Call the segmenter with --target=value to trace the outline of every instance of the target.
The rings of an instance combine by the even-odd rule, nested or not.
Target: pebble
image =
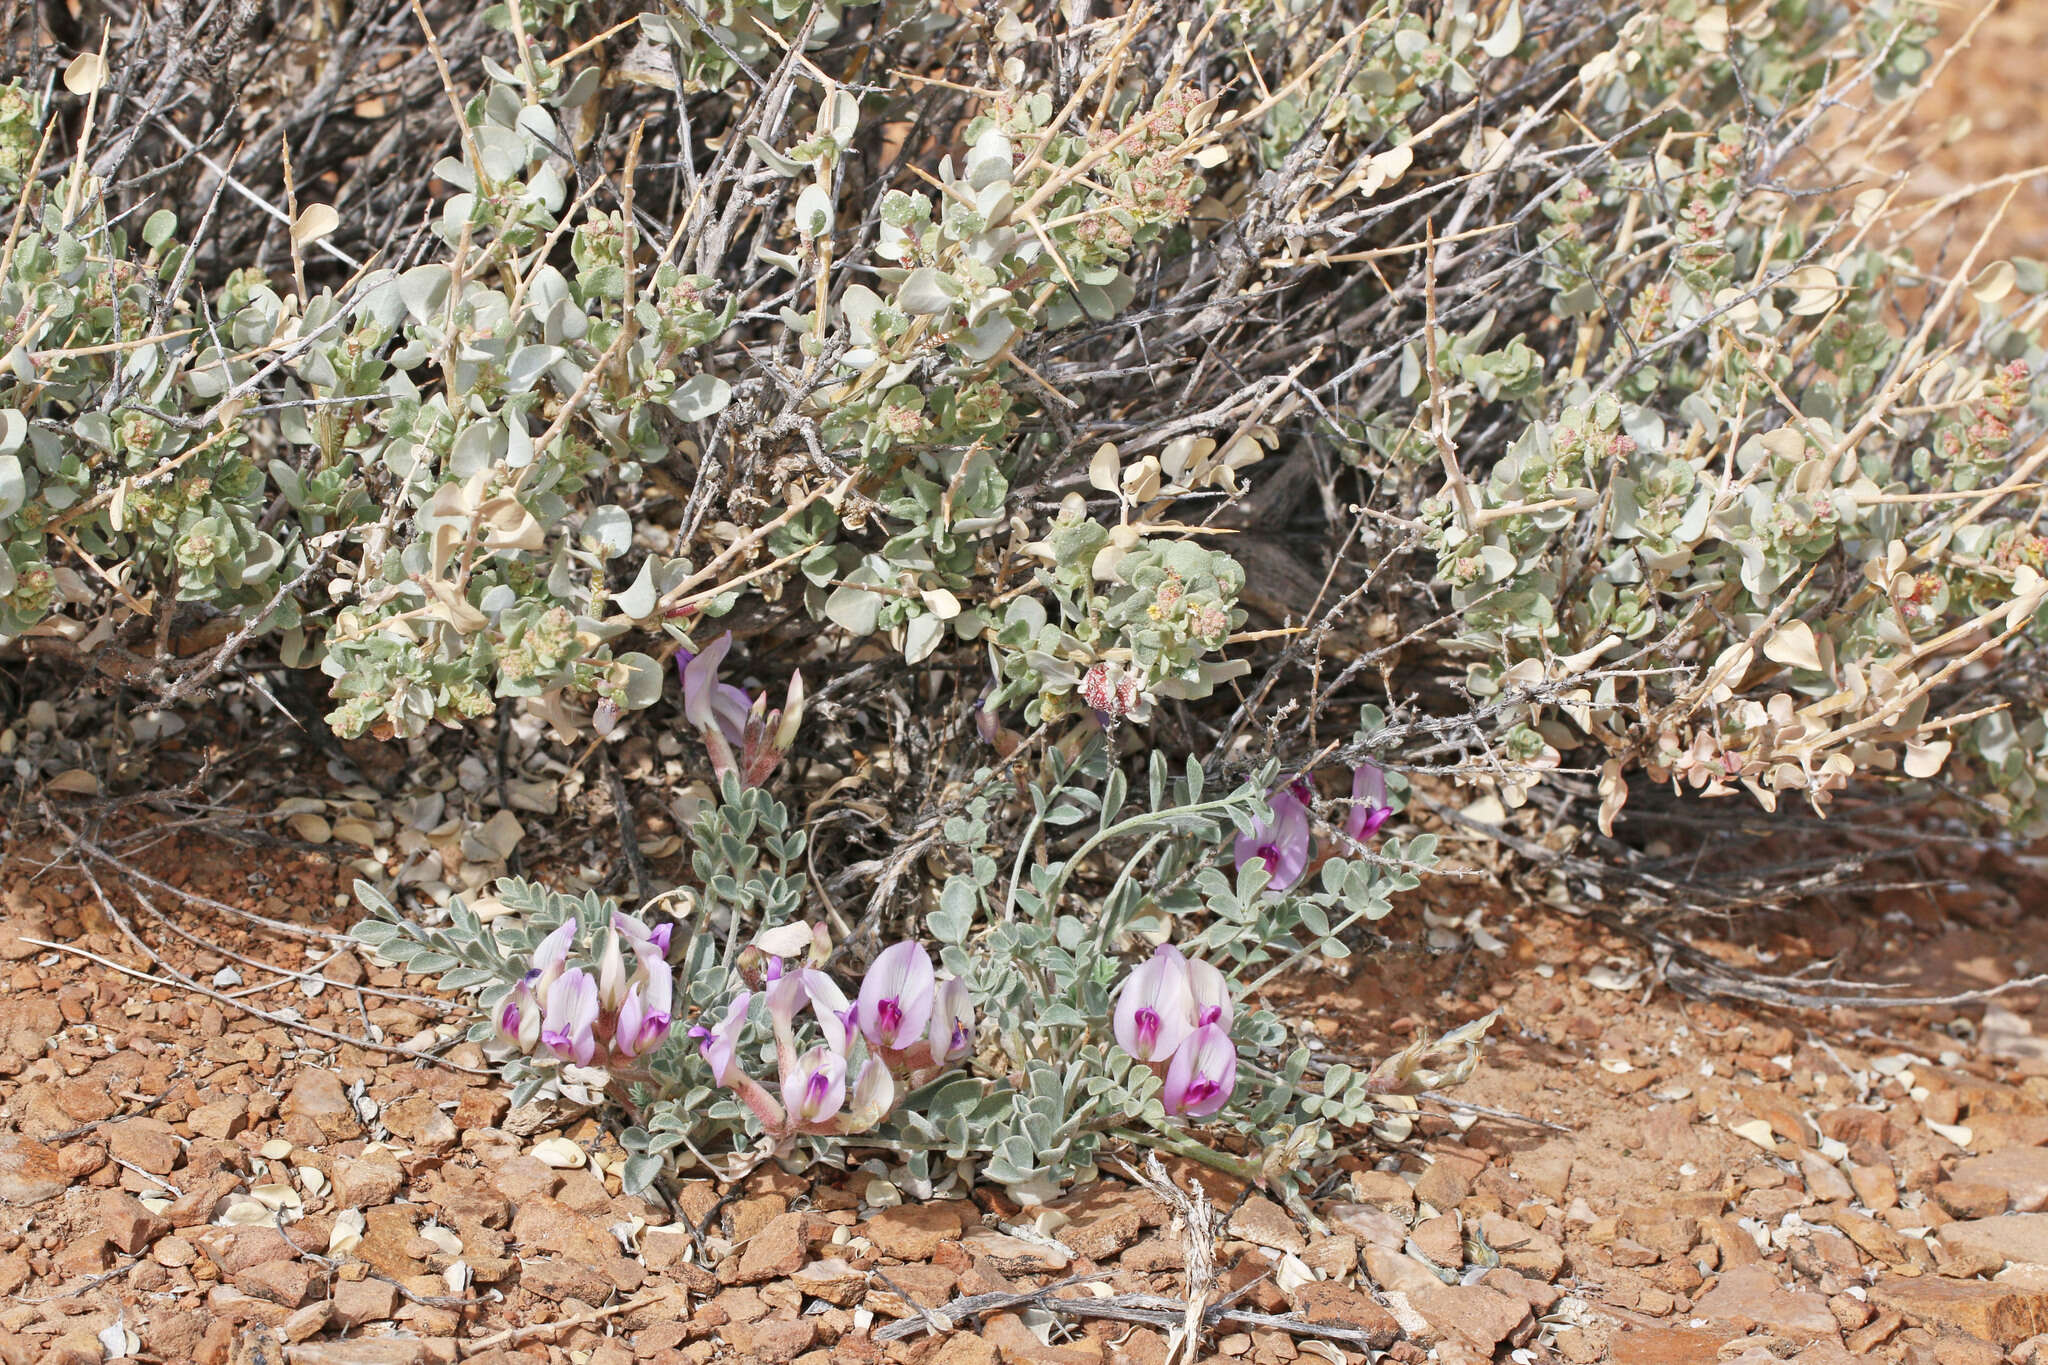
[[[23,1205],[36,1204],[60,1194],[67,1188],[68,1180],[59,1167],[57,1152],[44,1144],[18,1135],[0,1136],[0,1201]]]

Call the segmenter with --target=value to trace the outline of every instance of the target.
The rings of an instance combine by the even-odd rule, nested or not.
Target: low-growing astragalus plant
[[[652,10],[517,0],[480,12],[416,5],[417,45],[362,66],[366,27],[328,42],[324,7],[281,5],[275,39],[206,27],[216,92],[179,103],[150,93],[146,19],[102,55],[49,44],[0,100],[0,648],[96,669],[159,706],[298,674],[321,677],[323,725],[425,753],[448,737],[534,721],[574,759],[644,744],[682,782],[672,890],[631,908],[514,879],[486,896],[419,899],[365,882],[360,942],[481,1002],[474,1030],[520,1088],[622,1107],[638,1187],[664,1167],[884,1148],[924,1179],[959,1162],[1034,1199],[1091,1170],[1108,1141],[1156,1145],[1283,1185],[1349,1127],[1393,1121],[1375,1097],[1446,1083],[1470,1069],[1477,1030],[1371,1068],[1325,1063],[1260,996],[1278,972],[1347,955],[1433,863],[1441,814],[1558,852],[1625,819],[1632,786],[1827,810],[1855,784],[1891,784],[2030,835],[2048,827],[2047,540],[2039,532],[2048,269],[1973,239],[1929,246],[1944,211],[1874,167],[1931,67],[1931,7],[1913,0],[1203,2],[689,4]],[[234,105],[234,80],[269,55],[306,69],[311,100],[351,89],[350,117]]]

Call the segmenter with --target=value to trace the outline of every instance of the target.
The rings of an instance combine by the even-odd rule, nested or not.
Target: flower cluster
[[[822,932],[798,923],[763,932],[743,957],[742,974],[759,971],[757,986],[738,992],[723,1009],[689,1031],[719,1086],[731,1089],[779,1144],[802,1134],[847,1135],[871,1130],[888,1114],[900,1093],[910,1093],[973,1052],[973,1006],[964,980],[937,977],[929,954],[919,943],[901,941],[877,956],[853,1001],[818,965],[829,946]],[[780,1101],[746,1071],[740,1050],[756,995],[761,996],[775,1040]],[[800,1051],[796,1023],[807,1007],[820,1040]],[[803,965],[785,965],[784,957],[809,950]],[[848,1075],[854,1078],[849,1106]]]
[[[792,673],[783,708],[769,710],[766,693],[753,698],[741,687],[721,681],[718,672],[733,642],[729,630],[699,654],[685,647],[677,649],[676,664],[681,678],[685,719],[697,729],[709,751],[716,774],[737,771],[744,786],[761,786],[771,775],[795,739],[803,715],[804,693],[801,673]]]
[[[1262,862],[1268,873],[1267,890],[1278,893],[1293,887],[1307,871],[1316,849],[1309,809],[1315,793],[1306,778],[1297,778],[1271,794],[1271,818],[1257,821],[1250,832],[1239,835],[1234,846],[1234,860],[1239,869],[1254,861]],[[1350,799],[1342,829],[1351,840],[1361,844],[1373,837],[1395,812],[1388,799],[1385,770],[1369,759],[1353,769]]]
[[[1161,945],[1152,957],[1131,971],[1118,995],[1112,1027],[1118,1044],[1130,1057],[1164,1074],[1163,1106],[1168,1114],[1201,1119],[1219,1112],[1229,1100],[1236,1086],[1237,1054],[1229,1032],[1234,1013],[1227,980],[1214,965],[1187,957],[1172,945]]]
[[[567,963],[580,924],[574,917],[565,921],[536,947],[526,972],[500,1007],[496,1021],[498,1034],[528,1056],[540,1045],[560,1059],[582,1067],[613,1066],[633,1061],[659,1045],[670,1032],[675,977],[667,962],[672,925],[649,926],[615,911],[595,973]],[[625,960],[629,952],[635,968],[629,977]]]

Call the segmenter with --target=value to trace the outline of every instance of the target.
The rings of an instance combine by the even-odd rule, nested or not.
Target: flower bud
[[[877,1054],[869,1053],[856,1079],[849,1121],[850,1131],[864,1131],[873,1127],[885,1117],[895,1102],[895,1082],[889,1069]]]
[[[973,1052],[974,1018],[971,996],[965,981],[957,977],[946,979],[936,990],[928,1035],[932,1060],[935,1065],[944,1065],[961,1059]]]
[[[800,672],[793,672],[788,687],[780,722],[772,738],[773,747],[780,752],[787,752],[795,741],[803,715],[805,700],[805,690]]]

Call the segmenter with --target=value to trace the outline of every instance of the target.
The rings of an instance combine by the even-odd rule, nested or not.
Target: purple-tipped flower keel
[[[782,1078],[782,1098],[791,1120],[802,1125],[817,1125],[829,1122],[843,1107],[846,1095],[846,1063],[844,1057],[828,1046],[818,1045],[803,1054]]]
[[[974,1050],[974,1020],[972,1000],[966,982],[959,978],[949,978],[937,986],[929,1028],[931,1060],[934,1065],[944,1065],[964,1058]]]
[[[1214,1023],[1193,1031],[1177,1048],[1168,1067],[1161,1103],[1169,1114],[1194,1118],[1209,1117],[1223,1108],[1236,1088],[1237,1053],[1227,1031]]]
[[[750,991],[741,991],[729,1003],[723,1015],[714,1026],[697,1025],[690,1028],[688,1036],[699,1041],[700,1053],[710,1065],[715,1083],[722,1086],[731,1084],[735,1075],[735,1057],[737,1044],[746,1022],[752,995]]]
[[[1240,870],[1252,861],[1263,862],[1268,874],[1267,890],[1278,892],[1293,887],[1307,869],[1314,843],[1308,806],[1300,789],[1305,784],[1295,783],[1274,792],[1270,798],[1271,818],[1257,823],[1251,833],[1238,836],[1235,845],[1235,863]]]
[[[1351,789],[1351,805],[1344,824],[1345,831],[1355,841],[1362,842],[1374,836],[1394,813],[1388,802],[1385,771],[1375,762],[1367,760],[1354,768]]]
[[[541,1008],[533,989],[538,973],[530,970],[499,1007],[496,1023],[500,1036],[518,1048],[520,1052],[530,1054],[539,1040],[541,1027]]]
[[[593,1060],[596,1043],[594,1029],[599,1013],[598,988],[596,979],[579,968],[568,968],[549,987],[541,1030],[541,1041],[560,1058],[588,1067]]]
[[[1193,1009],[1193,1025],[1198,1028],[1215,1024],[1227,1031],[1235,1017],[1227,980],[1219,969],[1200,959],[1186,959],[1186,966]]]
[[[1153,956],[1132,971],[1119,994],[1113,1020],[1115,1037],[1122,1048],[1137,1060],[1150,1063],[1168,1059],[1192,1029],[1194,1004],[1185,957],[1169,945],[1162,945]]]
[[[891,946],[878,957],[864,978],[855,1007],[857,1025],[871,1046],[890,1051],[904,1050],[922,1039],[934,1009],[935,975],[929,955],[922,946],[907,940]]]

